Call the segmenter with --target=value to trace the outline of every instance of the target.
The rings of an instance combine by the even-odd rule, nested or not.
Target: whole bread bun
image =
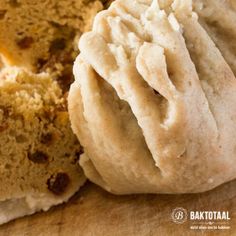
[[[188,0],[161,1],[141,0],[116,0],[109,9],[98,14],[95,19],[92,31],[83,35],[79,42],[79,48],[81,52],[75,63],[74,68],[75,81],[71,87],[69,95],[69,111],[73,129],[80,141],[85,152],[79,161],[86,175],[91,181],[116,194],[145,193],[190,193],[209,190],[236,177],[235,163],[236,159],[236,79],[230,67],[208,34],[199,23],[197,14],[192,10],[192,2]]]
[[[77,162],[82,151],[81,147],[71,129],[68,113],[66,110],[66,101],[59,86],[48,73],[34,74],[25,70],[14,67],[2,69],[0,76],[0,183],[0,224],[4,223],[21,216],[28,215],[41,210],[47,210],[52,206],[67,201],[80,187],[85,181],[85,177],[81,168]]]

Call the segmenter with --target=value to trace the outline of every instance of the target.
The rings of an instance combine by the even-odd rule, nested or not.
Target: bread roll
[[[86,175],[90,180],[115,194],[145,193],[190,193],[207,191],[236,177],[235,165],[236,155],[236,80],[231,68],[203,27],[199,24],[197,14],[192,11],[192,2],[188,0],[165,1],[137,0],[128,1],[118,0],[113,3],[109,9],[98,14],[95,19],[92,31],[83,35],[79,42],[79,48],[81,52],[74,65],[74,74],[76,80],[71,87],[69,95],[69,111],[73,129],[84,148],[85,152],[80,159],[80,163]]]

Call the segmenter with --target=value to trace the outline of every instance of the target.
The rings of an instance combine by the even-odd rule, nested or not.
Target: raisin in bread
[[[6,64],[24,67],[35,72],[50,70],[51,75],[58,80],[64,91],[68,90],[70,83],[74,80],[71,74],[73,61],[76,55],[74,51],[78,49],[75,43],[81,33],[89,29],[94,16],[98,11],[102,10],[103,6],[101,2],[97,0],[51,0],[47,1],[27,0],[0,0],[0,51]]]
[[[74,65],[74,74],[76,79],[69,92],[69,111],[73,129],[84,148],[85,153],[81,156],[80,163],[86,175],[90,180],[111,192],[118,194],[143,193],[176,193],[199,192],[209,190],[223,183],[236,178],[236,105],[236,78],[226,61],[204,28],[199,24],[197,14],[192,11],[192,2],[188,0],[159,1],[155,0],[116,0],[108,10],[99,13],[95,18],[92,31],[84,34],[80,39],[79,44],[80,53]]]
[[[21,216],[27,215],[42,210],[47,210],[52,206],[67,201],[80,187],[86,181],[83,173],[77,162],[82,151],[81,147],[71,129],[68,114],[66,110],[66,98],[64,98],[61,90],[56,82],[47,73],[35,74],[28,72],[25,70],[13,67],[2,69],[0,76],[0,166],[0,224]]]

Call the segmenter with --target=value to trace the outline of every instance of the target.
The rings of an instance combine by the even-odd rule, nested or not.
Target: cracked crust
[[[69,111],[73,129],[85,148],[85,156],[81,160],[81,165],[89,179],[111,192],[118,194],[141,193],[180,193],[205,191],[213,188],[236,177],[234,165],[235,160],[236,130],[236,110],[233,104],[236,98],[236,80],[229,66],[216,46],[198,21],[197,15],[192,10],[192,2],[178,0],[165,2],[137,0],[130,1],[118,0],[113,3],[109,9],[98,14],[95,19],[93,30],[83,35],[79,42],[80,53],[74,65],[74,73],[76,80],[71,88],[69,98]]]

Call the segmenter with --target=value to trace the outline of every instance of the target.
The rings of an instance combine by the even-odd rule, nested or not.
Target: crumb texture
[[[1,142],[0,155],[1,159],[0,164],[0,224],[4,221],[8,221],[8,209],[4,206],[9,205],[15,212],[12,213],[12,217],[29,214],[42,209],[47,209],[51,206],[66,201],[86,181],[78,162],[81,152],[81,147],[71,129],[68,114],[66,110],[66,100],[62,95],[62,91],[56,82],[46,73],[36,74],[14,67],[10,67],[2,70],[0,76],[0,126]],[[17,207],[19,201],[19,211],[13,209]]]
[[[35,72],[50,71],[65,91],[69,89],[69,86],[73,79],[71,72],[72,65],[76,55],[77,47],[77,41],[81,34],[91,28],[93,18],[98,11],[102,10],[103,6],[101,2],[96,0],[48,0],[44,1],[30,0],[2,0],[0,3],[0,52],[3,57],[3,61],[8,65],[20,66],[31,70]]]

